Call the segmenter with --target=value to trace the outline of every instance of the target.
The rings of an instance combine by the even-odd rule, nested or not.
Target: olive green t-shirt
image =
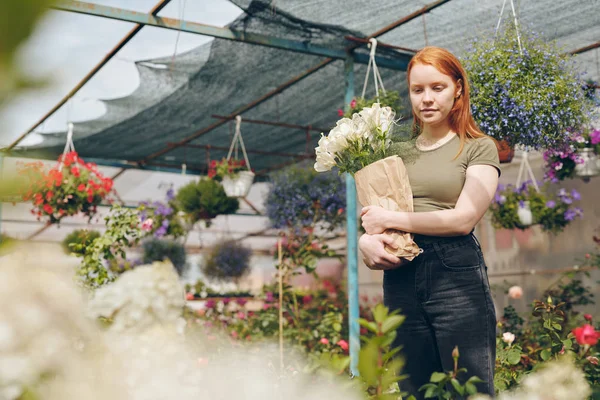
[[[497,147],[493,140],[488,137],[473,139],[467,139],[460,155],[455,159],[460,147],[460,138],[456,136],[449,141],[436,149],[426,151],[422,151],[417,148],[414,140],[402,143],[393,144],[390,149],[391,153],[399,155],[403,160],[407,170],[413,194],[414,212],[421,212],[450,209],[454,208],[466,180],[466,171],[469,166],[476,165],[490,165],[494,167],[501,173]]]

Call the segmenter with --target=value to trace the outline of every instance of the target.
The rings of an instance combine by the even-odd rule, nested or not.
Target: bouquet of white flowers
[[[352,119],[342,118],[330,132],[328,136],[322,135],[315,150],[316,156],[315,170],[321,172],[329,171],[336,165],[341,173],[346,172],[354,175],[356,182],[358,199],[362,205],[375,205],[394,211],[413,211],[412,192],[404,163],[398,155],[386,157],[386,152],[391,143],[392,130],[394,126],[394,111],[389,107],[381,107],[378,102],[371,107],[364,108],[358,113],[353,114]],[[412,234],[395,230],[389,230],[385,233],[392,235],[397,249],[386,247],[387,251],[407,261],[414,259],[421,251],[413,240]]]

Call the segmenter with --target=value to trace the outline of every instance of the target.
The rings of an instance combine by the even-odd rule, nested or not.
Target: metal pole
[[[360,347],[359,304],[358,275],[357,220],[356,187],[354,179],[352,175],[345,173],[346,189],[346,211],[347,233],[347,258],[348,280],[349,315],[350,367],[351,373],[355,376],[359,376],[358,367],[358,362]],[[350,53],[345,62],[344,72],[346,89],[345,96],[345,106],[347,109],[354,96],[354,78],[353,59]]]

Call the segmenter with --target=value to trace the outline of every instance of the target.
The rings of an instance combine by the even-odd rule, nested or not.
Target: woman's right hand
[[[395,249],[396,247],[391,236],[384,234],[375,234],[371,235],[367,234],[363,234],[360,238],[358,244],[363,257],[364,263],[371,269],[380,270],[396,268],[400,264],[401,259],[389,253],[385,249],[385,245]]]

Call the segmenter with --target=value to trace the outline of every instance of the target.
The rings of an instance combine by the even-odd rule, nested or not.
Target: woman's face
[[[431,65],[415,64],[411,70],[409,78],[410,85],[409,90],[411,103],[414,114],[422,121],[424,125],[435,126],[440,124],[447,123],[448,116],[454,104],[455,98],[460,95],[462,89],[460,83],[456,85],[450,76],[444,74]]]

